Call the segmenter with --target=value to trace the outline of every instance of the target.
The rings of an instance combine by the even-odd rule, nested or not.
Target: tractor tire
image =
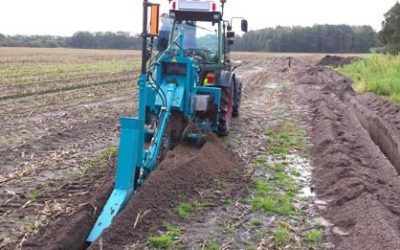
[[[240,112],[240,110],[239,112],[240,107],[242,92],[242,83],[240,79],[241,78],[236,78],[234,82],[234,94],[233,107],[232,116],[234,117],[238,117]]]
[[[226,136],[229,134],[231,122],[232,121],[233,105],[233,96],[234,94],[233,85],[232,83],[230,87],[221,87],[221,101],[220,108],[221,110],[219,119],[218,128],[217,134],[220,136]]]
[[[159,162],[163,160],[165,157],[168,151],[173,150],[176,145],[180,142],[184,131],[186,127],[186,122],[184,118],[182,113],[174,112],[170,115],[170,119],[163,138],[160,153]]]

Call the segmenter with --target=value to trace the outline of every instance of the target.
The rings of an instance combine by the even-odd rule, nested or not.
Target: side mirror
[[[227,32],[227,37],[230,38],[234,38],[235,36],[235,32],[229,31],[231,32]]]
[[[150,28],[150,36],[154,36],[152,37],[158,36],[159,32],[159,19],[160,5],[158,4],[151,4],[150,7],[151,11]]]
[[[248,32],[248,21],[246,20],[242,20],[241,23],[241,30],[244,32]]]

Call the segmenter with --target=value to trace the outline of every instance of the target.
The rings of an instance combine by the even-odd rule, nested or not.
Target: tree
[[[378,45],[378,38],[376,33],[372,27],[370,26],[358,26],[356,27],[355,28],[355,35],[353,45],[354,50],[357,51],[367,51],[374,47]]]
[[[93,34],[89,32],[81,32],[81,31],[73,34],[73,35],[69,40],[69,44],[71,47],[78,48],[95,48],[96,46],[95,42],[95,38]]]
[[[395,54],[399,54],[400,50],[400,3],[396,1],[396,4],[384,15],[385,19],[382,24],[382,29],[379,33],[379,37],[383,45],[385,45],[385,50],[390,53]]]
[[[4,46],[7,41],[7,37],[4,35],[0,33],[0,46]]]
[[[298,26],[292,27],[285,27],[279,26],[275,28],[267,28],[246,33],[241,37],[237,37],[232,50],[253,51],[288,52],[333,53],[364,53],[369,52],[371,48],[378,45],[377,33],[369,26],[330,25],[315,25],[311,27],[302,27]]]

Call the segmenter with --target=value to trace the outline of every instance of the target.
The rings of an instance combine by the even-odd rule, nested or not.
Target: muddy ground
[[[400,249],[398,224],[399,220],[400,197],[398,192],[400,181],[398,176],[399,138],[399,107],[373,94],[358,95],[352,90],[350,81],[334,72],[316,67],[305,70],[308,76],[307,83],[315,85],[308,90],[312,97],[308,100],[312,113],[310,121],[312,128],[311,134],[313,146],[311,148],[314,169],[313,174],[318,197],[326,202],[321,212],[324,217],[331,222],[328,238],[332,240],[335,245],[335,249]]]
[[[321,56],[293,55],[288,56],[242,53],[233,56],[244,61],[238,72],[245,83],[241,115],[233,124],[231,135],[225,138],[213,138],[201,149],[180,146],[168,156],[115,222],[89,249],[143,249],[148,248],[203,249],[400,249],[399,231],[400,199],[398,192],[400,185],[397,169],[399,169],[400,116],[399,107],[372,94],[357,94],[352,90],[350,81],[336,73]],[[4,140],[1,156],[2,175],[0,180],[1,194],[0,214],[2,221],[0,246],[10,249],[82,249],[86,247],[84,240],[89,229],[111,189],[116,148],[112,146],[117,140],[117,117],[134,113],[134,94],[117,92],[110,98],[104,94],[89,103],[49,110],[43,113],[24,111],[19,114],[10,110],[3,122],[11,132],[21,134],[23,123],[36,128],[35,136],[14,143]],[[159,236],[173,240],[167,245],[158,245]],[[93,89],[101,92],[102,84]],[[271,206],[275,201],[279,206]]]
[[[45,49],[1,48],[0,70],[2,75],[0,79],[1,96],[0,101],[0,216],[2,223],[0,230],[0,249],[6,245],[20,247],[28,236],[47,226],[47,224],[59,217],[74,213],[89,204],[87,197],[96,187],[103,192],[107,192],[107,186],[111,186],[118,131],[118,117],[132,115],[135,109],[135,72],[134,63],[138,57],[136,52],[73,50],[58,49],[54,50]],[[127,65],[129,72],[125,68],[116,70],[113,62],[132,60]],[[106,68],[103,72],[95,67],[106,64],[110,66],[110,71]],[[68,69],[75,66],[74,70]]]

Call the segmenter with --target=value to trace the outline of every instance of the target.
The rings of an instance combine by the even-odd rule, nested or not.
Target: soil
[[[184,195],[195,199],[208,189],[212,189],[213,179],[220,179],[237,187],[219,191],[213,199],[213,203],[217,203],[223,200],[221,196],[235,197],[235,192],[243,186],[244,178],[241,162],[249,162],[260,152],[265,152],[265,146],[255,148],[252,144],[228,150],[221,139],[212,138],[201,150],[183,147],[176,148],[149,178],[128,206],[116,220],[112,227],[106,231],[101,241],[95,242],[91,247],[108,246],[125,246],[137,241],[143,244],[149,234],[163,226],[161,222],[172,216],[166,212],[180,202],[179,196]],[[242,79],[253,83],[246,86],[244,90],[244,99],[253,100],[252,95],[257,94],[257,100],[265,100],[264,96],[258,92],[257,86],[262,87],[266,80],[273,81],[289,81],[289,76],[283,69],[287,68],[288,62],[286,58],[279,59],[255,61],[244,66],[241,72]],[[72,249],[76,246],[81,246],[82,233],[78,239],[70,238],[69,242],[75,242],[71,245],[57,240],[54,244],[45,241],[53,235],[60,235],[60,240],[68,236],[59,231],[58,225],[63,223],[65,219],[60,219],[60,223],[51,224],[46,228],[47,235],[43,235],[43,231],[39,232],[32,240],[27,243],[31,248],[37,247],[56,248],[63,247]],[[268,110],[262,109],[243,114],[253,120],[249,128],[244,125],[248,123],[247,119],[240,120],[240,124],[234,125],[236,129],[235,133],[241,134],[243,129],[243,136],[255,139],[251,142],[259,144],[263,142],[256,140],[259,118],[268,119],[261,114]],[[144,213],[148,208],[152,209],[139,224],[136,229],[132,231],[132,226],[139,212]],[[265,68],[270,68],[277,72],[266,74]],[[66,221],[74,221],[75,216],[80,217],[78,213]],[[254,104],[249,105],[244,110],[254,108]],[[93,219],[89,218],[85,220],[88,224]],[[74,228],[75,222],[68,226]],[[296,60],[294,59],[293,65],[296,65]],[[268,65],[262,67],[256,65]],[[236,152],[235,156],[232,151]]]
[[[215,138],[208,138],[207,143],[200,149],[193,148],[187,145],[180,145],[168,154],[166,158],[150,176],[143,186],[139,190],[114,222],[89,249],[115,249],[120,248],[138,241],[145,241],[151,232],[166,220],[167,217],[171,217],[168,211],[175,208],[179,202],[178,196],[188,197],[195,199],[200,196],[202,192],[212,187],[214,180],[219,179],[233,183],[243,184],[243,166],[237,161],[235,161],[236,157],[228,150]],[[136,218],[147,211],[146,215],[136,222]],[[234,192],[230,195],[234,196]]]
[[[313,177],[319,199],[324,200],[329,205],[321,207],[321,214],[333,224],[329,231],[328,237],[334,244],[334,249],[400,249],[400,234],[398,226],[400,211],[400,196],[398,192],[400,186],[400,182],[396,168],[400,154],[398,148],[399,141],[397,124],[400,117],[398,107],[373,94],[356,95],[351,86],[351,81],[331,70],[318,67],[314,67],[298,73],[303,79],[307,79],[307,84],[314,84],[308,88],[309,98],[308,102],[312,111],[310,122],[312,127],[311,136],[313,145],[311,151],[314,166]]]
[[[42,227],[37,234],[21,244],[22,249],[84,249],[87,247],[86,240],[87,236],[100,213],[112,190],[113,186],[112,173],[108,173],[104,177],[97,181],[91,190],[90,194],[85,196],[81,196],[78,202],[80,205],[72,215],[62,216],[56,220],[47,227]]]
[[[4,68],[15,67],[15,77],[4,77],[0,80],[2,93],[0,99],[0,219],[3,225],[0,229],[0,248],[19,248],[34,234],[51,224],[59,218],[72,216],[90,201],[96,207],[103,205],[92,201],[92,192],[102,194],[104,183],[112,183],[113,158],[98,160],[99,156],[118,143],[118,116],[133,116],[135,108],[134,70],[100,74],[88,72],[68,72],[72,77],[61,74],[52,78],[40,72],[40,67],[58,65],[61,70],[66,64],[85,63],[89,65],[106,62],[112,58],[116,60],[130,60],[134,62],[137,55],[133,53],[64,50],[60,49],[51,50],[29,49],[1,49],[3,55],[0,61]],[[39,68],[32,76],[28,73],[31,68]],[[42,82],[47,77],[54,79],[48,82]],[[23,73],[19,77],[16,73]]]
[[[358,57],[347,57],[337,56],[327,55],[322,59],[321,59],[319,63],[316,65],[321,66],[329,66],[336,67],[341,66],[352,63],[353,61],[361,59]]]
[[[245,84],[243,95],[242,116],[233,122],[232,135],[223,139],[212,136],[201,149],[181,145],[167,155],[165,159],[150,176],[115,221],[90,248],[95,249],[119,249],[137,244],[144,245],[148,236],[161,230],[165,221],[179,222],[180,218],[170,212],[184,199],[196,200],[206,193],[212,193],[212,202],[216,208],[207,208],[205,218],[225,218],[228,210],[220,203],[227,197],[234,197],[249,184],[243,169],[261,154],[265,154],[266,125],[270,126],[295,115],[305,119],[311,142],[312,190],[318,194],[313,204],[325,220],[326,248],[343,249],[400,249],[400,180],[398,176],[400,157],[400,108],[375,94],[358,94],[352,89],[350,80],[325,66],[338,66],[356,59],[328,56],[324,58],[300,56],[283,57],[248,54],[240,54],[244,62],[239,71]],[[0,178],[1,198],[0,215],[5,224],[14,225],[17,220],[40,210],[50,209],[51,215],[33,236],[28,234],[7,245],[10,249],[16,246],[31,249],[81,249],[85,247],[84,240],[112,187],[112,168],[90,170],[83,176],[71,176],[65,169],[76,168],[91,156],[117,142],[117,116],[133,113],[132,100],[135,95],[116,92],[111,100],[107,96],[108,87],[99,91],[98,99],[76,105],[51,108],[44,105],[32,112],[27,108],[16,114],[16,107],[25,102],[10,99],[0,101],[19,105],[5,105],[6,109],[1,111],[10,118],[2,121],[8,134],[15,134],[16,141],[7,139],[7,134],[0,134],[0,145],[9,145],[0,151],[0,166],[3,172]],[[214,185],[214,179],[220,179],[232,185],[225,190],[217,190]],[[41,195],[31,200],[26,193],[33,188],[39,189]],[[198,221],[185,221],[188,229],[211,224],[203,224]],[[14,231],[2,227],[7,237]],[[195,243],[198,238],[191,236],[189,231],[188,237]],[[110,166],[114,165],[113,158],[109,162]],[[59,163],[61,168],[52,169]]]

